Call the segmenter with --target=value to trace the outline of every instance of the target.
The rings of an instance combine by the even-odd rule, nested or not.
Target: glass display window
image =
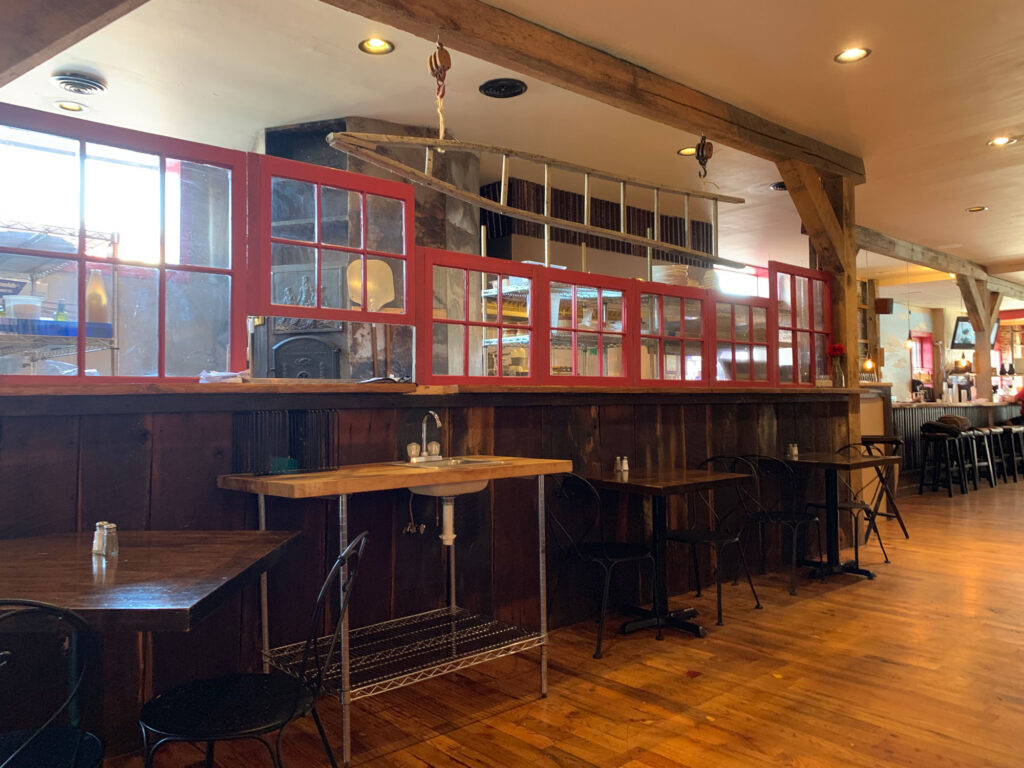
[[[829,375],[830,367],[827,351],[831,337],[831,316],[830,275],[825,272],[770,262],[769,267],[771,298],[774,307],[778,346],[777,353],[777,381],[781,386],[790,385],[813,386],[817,377]]]
[[[774,348],[769,329],[769,300],[755,298],[739,299],[714,293],[709,299],[712,305],[714,347],[711,351],[713,367],[711,374],[713,381],[720,384],[753,385],[765,386],[770,383],[772,372],[769,365],[769,350]]]
[[[707,301],[705,293],[699,290],[646,286],[641,290],[639,299],[640,313],[639,376],[641,383],[703,384],[707,382],[705,327]]]
[[[626,337],[629,326],[627,319],[633,284],[629,281],[611,277],[570,272],[548,271],[551,276],[546,286],[549,306],[548,357],[548,375],[555,384],[571,377],[604,380],[627,380],[630,375]]]

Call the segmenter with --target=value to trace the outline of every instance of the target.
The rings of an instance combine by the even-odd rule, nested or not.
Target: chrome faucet
[[[421,444],[420,461],[439,460],[441,457],[440,452],[434,455],[429,454],[427,438],[427,426],[429,418],[433,416],[436,427],[440,430],[442,427],[442,423],[438,414],[434,410],[429,410],[424,416],[421,422]]]

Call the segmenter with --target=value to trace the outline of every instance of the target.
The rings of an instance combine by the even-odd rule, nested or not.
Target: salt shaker
[[[104,554],[108,557],[116,557],[119,551],[117,527],[115,523],[106,522],[104,530]]]
[[[105,548],[106,532],[106,526],[109,524],[105,521],[98,521],[96,525],[93,539],[92,550],[94,554],[102,555],[106,554]]]
[[[614,470],[616,473],[621,472],[623,468],[622,464],[623,464],[621,456],[616,456],[614,466]]]
[[[798,443],[789,443],[787,450],[787,458],[794,460],[798,459]]]
[[[629,467],[628,456],[622,456],[622,462],[621,469],[623,473],[627,473],[629,471]]]

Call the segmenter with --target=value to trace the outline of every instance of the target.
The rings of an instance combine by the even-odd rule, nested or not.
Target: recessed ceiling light
[[[692,156],[696,154],[696,146],[688,146],[690,147],[685,147],[678,150],[677,154],[681,156]]]
[[[967,208],[966,207],[966,212],[973,213],[983,212],[988,210],[988,206],[972,206]]]
[[[1017,143],[1018,139],[1017,137],[1005,136],[998,136],[987,142],[988,146],[994,146],[998,147],[1007,146]]]
[[[390,53],[395,49],[394,43],[378,37],[371,37],[360,42],[358,45],[359,50],[372,55],[382,55]]]
[[[871,49],[855,47],[846,49],[835,55],[834,61],[841,64],[858,62],[863,60],[871,54]]]
[[[479,86],[479,92],[488,97],[502,99],[511,98],[519,96],[526,92],[527,86],[525,82],[514,78],[496,78],[487,81]]]
[[[769,185],[769,189],[773,191],[787,191],[787,184],[783,181],[778,181]]]
[[[85,105],[78,102],[66,100],[59,100],[54,102],[55,107],[67,112],[78,113],[86,112],[89,108]]]

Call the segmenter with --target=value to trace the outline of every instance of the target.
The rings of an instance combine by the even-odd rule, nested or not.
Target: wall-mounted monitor
[[[975,333],[967,316],[958,316],[955,321],[950,349],[964,350],[973,349],[975,344]],[[994,345],[998,330],[998,319],[992,329],[990,343]]]

